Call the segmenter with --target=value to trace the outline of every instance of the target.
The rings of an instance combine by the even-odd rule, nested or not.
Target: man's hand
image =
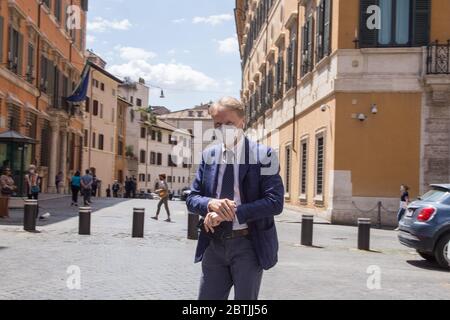
[[[217,213],[213,212],[212,213],[208,213],[204,221],[204,225],[207,232],[214,233],[214,228],[218,226],[224,221]]]
[[[208,210],[217,214],[218,214],[223,221],[233,221],[236,213],[236,209],[237,207],[235,202],[228,199],[221,199],[223,200],[216,199],[212,199],[208,204]]]

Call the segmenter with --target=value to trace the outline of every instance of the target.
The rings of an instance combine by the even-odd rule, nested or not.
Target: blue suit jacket
[[[237,208],[237,216],[239,223],[248,225],[251,239],[260,263],[263,269],[267,270],[275,266],[278,260],[278,240],[274,217],[282,213],[284,204],[284,188],[282,180],[279,174],[279,165],[277,156],[270,148],[245,139],[245,164],[240,164],[239,177],[239,185],[242,205]],[[205,217],[208,212],[208,204],[210,200],[216,198],[216,194],[221,153],[222,147],[218,145],[204,151],[202,161],[191,189],[191,193],[187,199],[187,206],[189,211]],[[210,238],[202,230],[200,234],[195,259],[196,263],[201,261],[204,253],[210,242]]]

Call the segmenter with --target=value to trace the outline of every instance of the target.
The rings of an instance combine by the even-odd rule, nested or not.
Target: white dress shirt
[[[217,189],[216,194],[216,198],[220,199],[221,192],[222,188],[223,177],[226,169],[227,163],[226,151],[228,150],[236,154],[234,158],[234,199],[229,200],[234,200],[237,206],[241,206],[241,200],[239,184],[239,174],[240,162],[241,156],[244,150],[244,142],[245,140],[243,136],[237,144],[234,150],[227,149],[223,143],[222,146],[222,153],[221,162],[219,168]],[[249,228],[247,224],[240,224],[236,215],[233,222],[233,230],[241,230]]]

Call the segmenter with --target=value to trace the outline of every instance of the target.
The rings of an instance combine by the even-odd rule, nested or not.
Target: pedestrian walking
[[[40,189],[40,178],[34,165],[31,165],[29,168],[28,173],[25,177],[26,184],[26,188],[28,199],[33,200],[31,199],[38,200],[39,194],[41,190]]]
[[[41,191],[40,187],[41,183],[41,179],[37,172],[36,166],[32,164],[29,168],[28,173],[25,177],[25,182],[27,195],[29,200],[38,200]],[[40,217],[38,218],[41,220],[45,219],[43,218],[45,217],[39,215],[39,206],[36,218]]]
[[[0,218],[9,218],[9,200],[11,196],[17,189],[14,181],[12,177],[12,170],[8,167],[4,166],[2,174],[0,177]]]
[[[93,182],[93,178],[91,174],[90,175],[90,170],[85,170],[85,175],[81,177],[81,181],[80,181],[83,198],[84,205],[87,206],[91,205],[92,186]]]
[[[400,187],[400,192],[401,194],[400,199],[400,203],[399,210],[397,216],[398,221],[400,224],[400,222],[403,218],[403,217],[406,212],[408,206],[410,202],[409,193],[409,187],[406,185],[402,184]],[[397,231],[400,229],[398,228],[395,230]]]
[[[133,199],[136,198],[137,194],[137,181],[136,177],[133,176],[132,178],[131,185],[131,196]]]
[[[112,187],[113,195],[114,198],[118,198],[119,197],[119,193],[120,189],[121,188],[119,183],[116,179]]]
[[[63,172],[61,171],[56,175],[55,180],[55,184],[57,191],[58,195],[59,194],[61,193],[61,189],[63,186],[63,178],[64,180]]]
[[[106,194],[107,198],[111,198],[111,185],[109,184],[106,190]]]
[[[125,197],[126,199],[130,198],[131,194],[132,187],[132,183],[131,178],[126,177],[125,184]]]
[[[211,106],[210,110],[216,129],[216,136],[221,143],[206,150],[203,155],[204,160],[199,168],[187,200],[188,211],[198,214],[202,217],[202,226],[197,247],[195,262],[202,262],[202,271],[199,296],[199,300],[227,300],[233,285],[235,300],[254,300],[258,298],[263,272],[274,267],[278,260],[278,242],[274,216],[281,214],[284,204],[284,187],[279,172],[279,167],[276,155],[270,148],[249,140],[244,134],[245,114],[244,104],[233,98],[224,98]]]
[[[72,201],[71,206],[78,206],[78,195],[81,189],[81,174],[78,170],[73,176],[71,179],[71,185],[72,197]]]
[[[92,181],[92,197],[96,197],[97,196],[97,192],[99,184],[99,180],[98,180],[96,175],[94,173]]]
[[[160,200],[158,204],[156,216],[152,217],[153,218],[151,219],[158,220],[162,204],[163,206],[163,203],[168,217],[165,221],[167,222],[171,222],[170,213],[168,204],[169,196],[169,190],[168,185],[166,181],[166,175],[164,174],[160,174],[159,176],[159,180],[157,183],[157,188],[156,192],[159,193]]]

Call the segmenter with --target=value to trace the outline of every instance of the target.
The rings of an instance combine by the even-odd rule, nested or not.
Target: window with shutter
[[[430,17],[430,12],[431,0],[360,0],[360,33],[359,42],[361,47],[394,47],[417,46],[424,46],[429,43]],[[371,6],[378,6],[379,10],[379,16],[376,11],[371,10]],[[378,23],[380,28],[376,29]]]
[[[28,48],[27,67],[26,74],[26,78],[29,83],[33,83],[34,79],[34,48],[32,44],[30,43],[29,42]]]
[[[323,38],[323,52],[325,56],[327,56],[331,54],[331,37],[332,29],[331,31],[332,21],[332,0],[324,0],[324,17]]]
[[[22,34],[18,33],[18,37],[17,60],[17,74],[20,76],[22,76],[23,72],[23,55],[24,39]]]
[[[313,51],[314,44],[313,40],[314,30],[314,18],[311,16],[308,20],[308,39],[307,54],[308,68],[308,72],[312,71],[313,67],[314,52]]]
[[[317,11],[316,18],[316,61],[320,61],[324,56],[323,44],[324,34],[324,0],[322,0],[317,8],[316,13]]]
[[[360,0],[360,20],[359,43],[361,47],[373,47],[377,46],[377,30],[368,24],[369,20],[374,13],[369,10],[371,6],[378,5],[378,0]]]
[[[8,41],[8,68],[13,72],[19,75],[23,74],[22,73],[23,53],[23,36],[14,28],[10,25],[8,29],[9,38]]]
[[[415,46],[425,46],[429,44],[430,34],[430,24],[431,4],[431,0],[415,0],[413,4],[414,15],[413,30],[413,38]]]

